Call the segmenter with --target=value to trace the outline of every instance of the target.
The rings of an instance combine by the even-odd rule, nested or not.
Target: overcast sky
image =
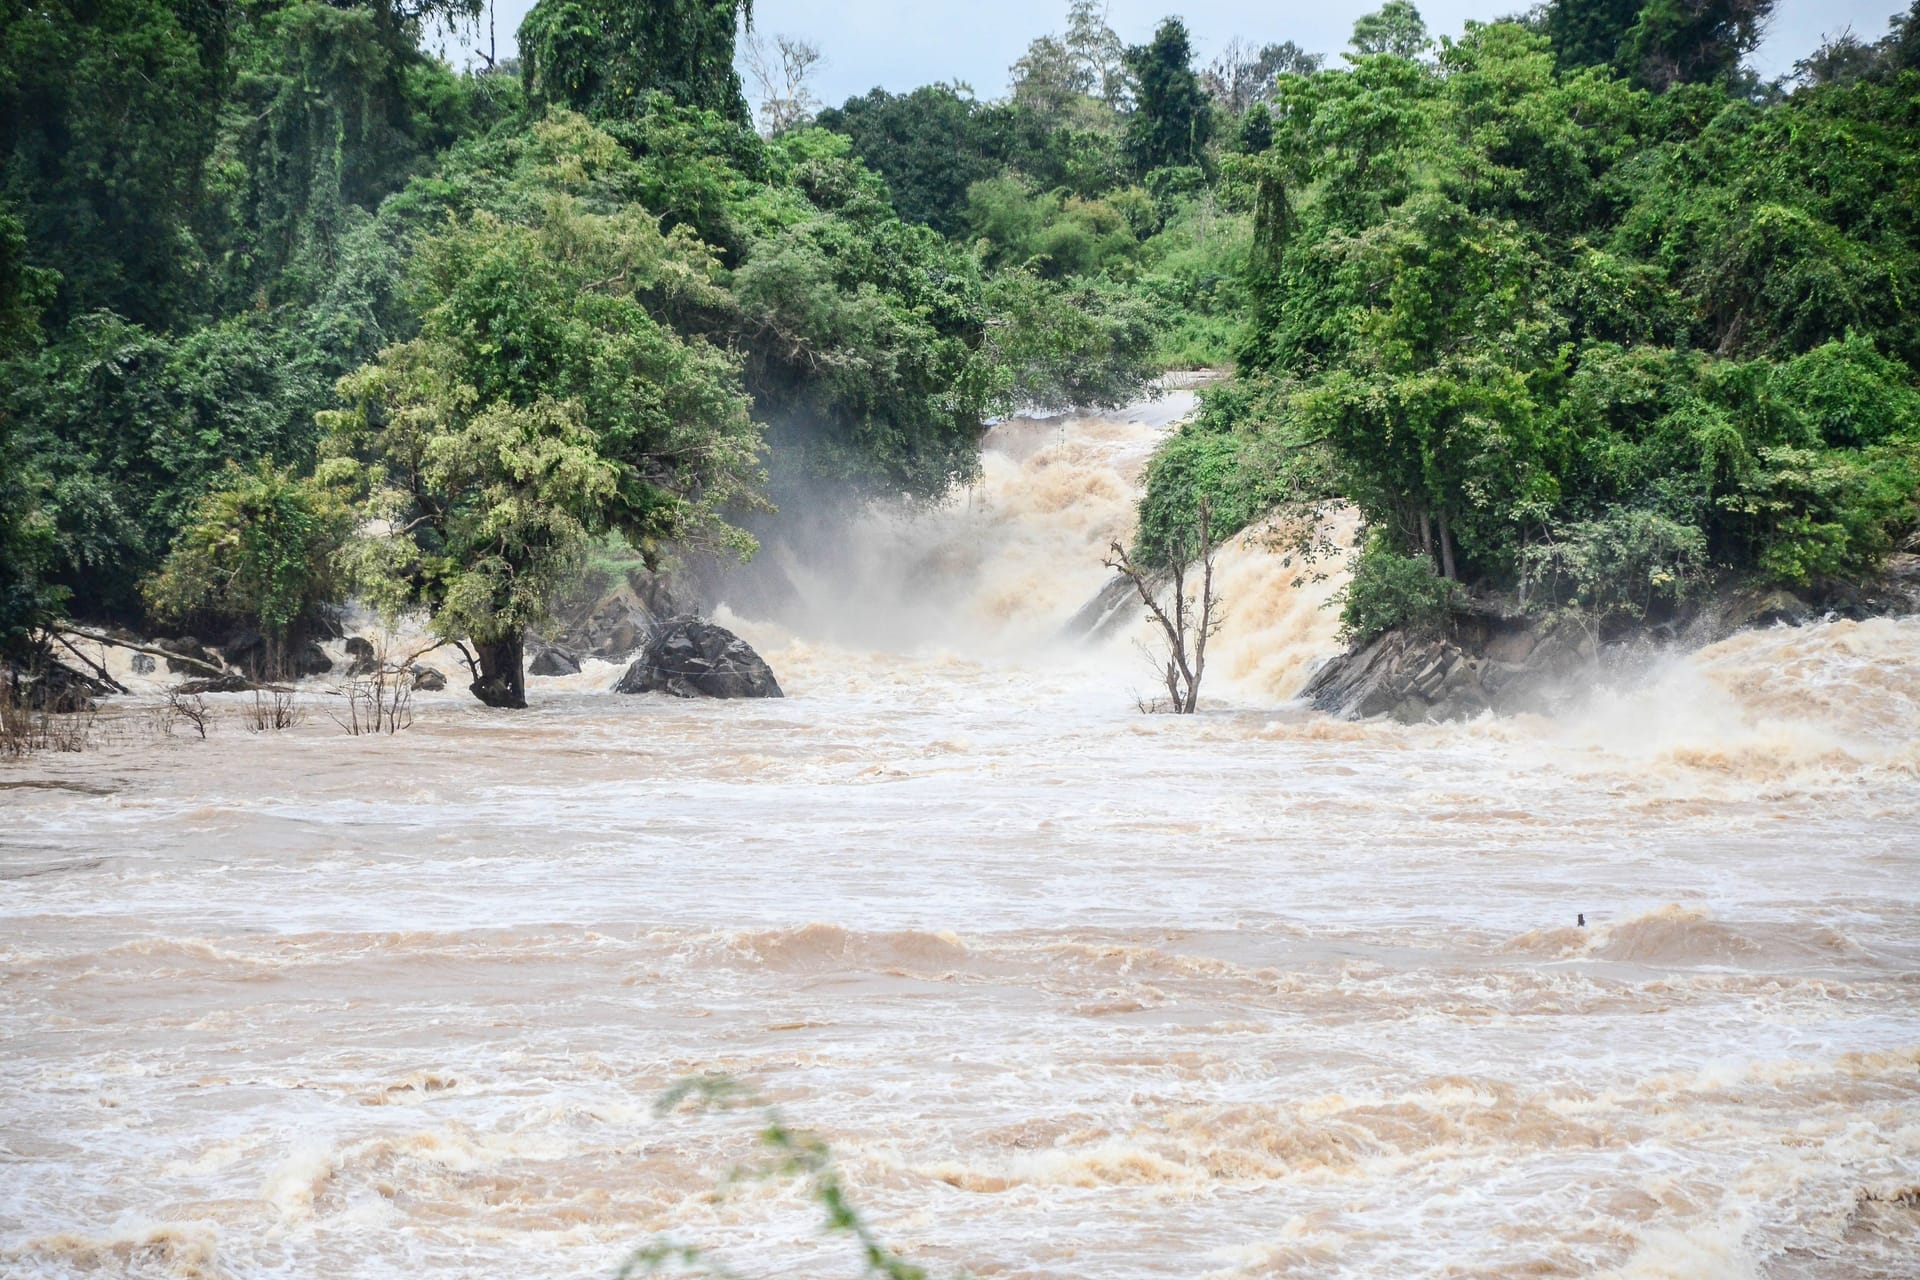
[[[821,99],[832,106],[876,86],[897,92],[941,80],[965,81],[984,99],[1004,94],[1008,68],[1035,36],[1064,28],[1064,0],[755,0],[755,27],[764,34],[789,34],[815,41],[825,54],[815,79]],[[1344,47],[1355,17],[1378,8],[1383,0],[1329,0],[1285,6],[1251,0],[1110,0],[1109,23],[1126,43],[1143,43],[1162,16],[1176,12],[1188,22],[1202,65],[1234,35],[1259,43],[1291,40],[1312,51],[1335,53]],[[1903,0],[1779,0],[1767,40],[1753,61],[1767,77],[1785,74],[1827,34],[1849,27],[1870,41],[1885,33],[1889,14],[1905,7]],[[1488,20],[1528,8],[1530,0],[1416,0],[1434,34],[1457,34],[1467,19]],[[495,0],[495,29],[502,56],[511,51],[511,36],[533,0]],[[456,46],[446,51],[455,62],[466,60]]]

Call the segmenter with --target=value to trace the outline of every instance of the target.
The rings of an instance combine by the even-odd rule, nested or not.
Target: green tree
[[[321,415],[331,434],[321,478],[351,484],[376,525],[348,549],[355,582],[385,610],[425,609],[438,636],[472,643],[477,654],[473,693],[491,707],[524,707],[524,629],[545,619],[552,600],[596,534],[617,531],[651,556],[663,543],[710,543],[748,554],[753,542],[728,521],[728,513],[756,500],[761,445],[732,357],[702,341],[681,339],[659,319],[675,305],[713,302],[712,262],[691,236],[666,234],[640,209],[589,213],[571,196],[553,196],[533,225],[512,225],[484,212],[455,223],[420,245],[412,274],[421,333],[340,382],[347,408]]]
[[[1552,42],[1556,65],[1564,71],[1588,67],[1612,67],[1621,59],[1627,35],[1637,21],[1647,0],[1551,0],[1542,11],[1542,29]]]
[[[1127,126],[1127,146],[1137,172],[1143,175],[1161,167],[1201,164],[1211,132],[1212,117],[1207,97],[1191,65],[1190,37],[1182,20],[1169,17],[1160,23],[1150,44],[1128,48],[1125,62],[1136,83],[1136,104]]]
[[[353,515],[340,496],[264,459],[251,469],[232,466],[196,504],[159,571],[142,585],[156,616],[184,626],[249,624],[258,627],[267,644],[265,676],[283,676],[290,649],[316,627],[322,607],[337,600],[333,559],[351,532]]]
[[[1647,0],[1624,40],[1617,65],[1625,73],[1658,92],[1679,84],[1730,80],[1744,57],[1758,47],[1776,0]]]
[[[1408,59],[1415,59],[1430,48],[1432,43],[1425,23],[1412,0],[1388,0],[1380,10],[1364,15],[1355,22],[1350,42],[1357,53],[1363,56],[1383,54]]]
[[[539,0],[522,24],[518,37],[528,88],[536,103],[563,105],[596,117],[621,118],[641,107],[649,91],[660,90],[684,105],[711,110],[745,125],[752,120],[733,58],[738,30],[752,15],[751,0]]]
[[[948,236],[964,230],[968,187],[997,174],[1001,165],[983,151],[977,104],[951,85],[932,85],[896,96],[878,88],[818,115],[816,124],[850,138],[853,155],[884,178],[894,207],[903,219],[928,225]]]
[[[56,322],[103,307],[145,323],[166,326],[198,304],[197,274],[203,264],[191,231],[202,197],[202,177],[227,72],[226,7],[217,0],[5,0],[0,5],[0,183],[24,224],[33,264],[58,271],[61,285],[49,317]]]

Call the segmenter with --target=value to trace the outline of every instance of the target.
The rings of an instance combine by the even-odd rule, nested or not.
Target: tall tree
[[[1207,97],[1191,65],[1191,44],[1186,26],[1179,18],[1170,17],[1162,21],[1149,44],[1128,49],[1125,62],[1137,85],[1136,109],[1128,121],[1127,144],[1136,169],[1142,174],[1169,165],[1199,165],[1210,134],[1212,119]]]
[[[821,112],[816,123],[850,138],[854,155],[885,178],[895,210],[907,221],[924,223],[950,236],[965,230],[968,187],[997,173],[999,165],[983,152],[977,102],[951,85],[931,85],[897,96],[877,87],[862,97],[848,99],[842,107]]]
[[[710,295],[710,261],[691,238],[665,235],[643,210],[594,215],[563,196],[551,200],[537,226],[512,225],[480,213],[422,244],[414,271],[422,331],[339,384],[347,409],[321,415],[332,433],[321,479],[351,484],[375,522],[350,550],[358,586],[383,608],[424,608],[438,636],[472,643],[477,655],[472,692],[491,707],[524,707],[523,634],[540,620],[593,536],[614,529],[645,550],[665,540],[715,543],[748,552],[752,541],[726,522],[726,512],[758,490],[760,444],[734,358],[703,341],[681,339],[654,314],[664,301]]]
[[[1361,55],[1386,54],[1411,59],[1416,58],[1432,46],[1426,24],[1411,0],[1388,0],[1380,10],[1363,16],[1355,22],[1350,43]]]
[[[756,32],[749,32],[746,46],[746,62],[756,84],[759,103],[759,123],[764,135],[770,137],[811,122],[821,104],[812,87],[813,71],[823,58],[818,44],[792,35],[778,34],[769,42]]]
[[[1095,0],[1070,0],[1067,27],[1062,43],[1084,87],[1081,91],[1097,99],[1110,109],[1117,110],[1125,106],[1131,91],[1122,42],[1107,22],[1106,5]]]
[[[1323,55],[1309,53],[1292,41],[1255,47],[1236,37],[1228,43],[1204,72],[1202,79],[1209,94],[1221,108],[1237,116],[1246,112],[1253,104],[1268,99],[1277,77],[1283,74],[1308,75],[1319,69],[1324,61]]]
[[[1553,0],[1544,7],[1541,26],[1553,45],[1556,66],[1563,70],[1592,66],[1611,67],[1621,58],[1627,34],[1637,21],[1646,0]]]
[[[520,28],[518,38],[528,86],[536,101],[566,105],[591,115],[618,119],[642,108],[648,91],[663,91],[683,104],[713,110],[743,124],[751,119],[734,61],[737,32],[752,17],[752,0],[539,0]]]
[[[1678,83],[1725,82],[1735,74],[1742,60],[1759,45],[1776,0],[1648,0],[1624,40],[1616,68],[1652,89],[1664,90]]]
[[[35,264],[59,271],[62,283],[51,316],[56,322],[89,309],[108,308],[145,323],[171,324],[195,304],[198,255],[190,229],[202,197],[203,170],[227,76],[227,14],[221,0],[3,0],[0,4],[0,186],[14,198]]]

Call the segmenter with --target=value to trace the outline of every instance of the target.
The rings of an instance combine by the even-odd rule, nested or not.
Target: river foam
[[[1060,640],[1061,623],[1102,583],[1101,548],[1128,533],[1138,471],[1179,401],[1104,420],[1013,421],[995,429],[977,488],[934,513],[862,512],[831,562],[794,561],[791,611],[721,613],[769,657],[790,697],[756,705],[609,697],[613,664],[531,684],[527,713],[489,713],[456,690],[420,698],[414,727],[394,737],[349,738],[318,711],[294,731],[249,735],[224,696],[207,741],[143,736],[136,705],[101,750],[5,766],[0,793],[0,1272],[10,1277],[602,1277],[655,1233],[711,1247],[746,1274],[828,1277],[855,1269],[791,1179],[721,1180],[760,1159],[752,1113],[655,1112],[672,1082],[715,1071],[746,1081],[830,1142],[850,1193],[886,1239],[938,1273],[1014,1277],[1910,1277],[1920,1249],[1920,782],[1915,771],[1920,622],[1884,621],[1755,632],[1668,662],[1568,717],[1409,727],[1330,721],[1289,702],[1292,689],[1333,647],[1332,580],[1302,585],[1253,539],[1222,552],[1226,617],[1197,717],[1140,716],[1134,702],[1154,685],[1144,626],[1092,649]]]

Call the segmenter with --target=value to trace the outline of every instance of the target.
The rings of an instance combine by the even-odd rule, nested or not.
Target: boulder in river
[[[159,646],[183,658],[195,660],[208,666],[218,666],[216,659],[195,637],[188,636],[173,640],[160,642]],[[166,661],[168,674],[182,674],[192,672],[203,672],[205,668],[196,666],[191,662],[181,662],[170,656]]]
[[[577,674],[581,670],[580,659],[569,650],[556,646],[540,651],[528,666],[529,676],[554,677]]]
[[[378,660],[374,645],[364,637],[350,636],[344,642],[344,649],[351,662],[346,673],[349,677],[369,675],[377,669]]]
[[[418,691],[433,692],[444,691],[447,686],[447,677],[436,668],[416,664],[411,668],[412,688]]]
[[[332,670],[333,663],[318,643],[308,641],[296,649],[289,659],[287,664],[291,675],[300,678],[325,674]]]
[[[234,630],[220,646],[220,653],[225,665],[245,673],[254,679],[264,678],[268,673],[270,647],[267,638],[257,629],[243,627]]]
[[[747,643],[723,628],[689,615],[670,619],[655,631],[644,653],[631,664],[613,690],[618,693],[664,692],[679,697],[747,698],[784,696],[770,668]]]
[[[133,673],[139,675],[152,675],[156,669],[156,663],[154,657],[148,654],[135,652],[130,659],[130,666]]]
[[[1538,624],[1523,618],[1493,614],[1459,619],[1452,635],[1444,637],[1391,631],[1326,663],[1316,670],[1299,695],[1321,710],[1353,719],[1386,716],[1403,723],[1469,719],[1490,710],[1501,715],[1521,713],[1555,714],[1578,702],[1592,687],[1602,659],[1592,635],[1577,622]]]

